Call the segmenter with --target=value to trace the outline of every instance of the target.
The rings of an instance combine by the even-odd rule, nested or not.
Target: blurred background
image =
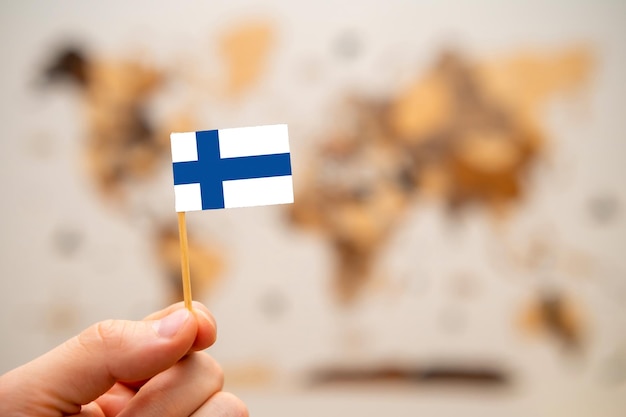
[[[207,304],[219,322],[218,342],[209,350],[224,367],[227,388],[245,400],[254,416],[435,415],[618,416],[626,410],[626,187],[626,116],[626,3],[616,0],[592,1],[360,1],[306,2],[232,0],[227,2],[120,1],[2,2],[0,8],[0,195],[0,373],[28,361],[95,322],[108,318],[138,319],[182,298],[168,133],[288,122],[295,187],[294,205],[189,213],[188,218],[194,298]]]

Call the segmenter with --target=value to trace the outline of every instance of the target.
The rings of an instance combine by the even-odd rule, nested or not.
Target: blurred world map
[[[211,351],[225,367],[227,385],[264,414],[294,414],[298,403],[312,401],[311,415],[375,415],[391,406],[399,416],[422,412],[483,414],[482,401],[497,415],[616,415],[626,407],[626,223],[624,219],[624,141],[626,94],[625,6],[618,2],[495,5],[487,1],[464,5],[393,2],[383,11],[374,3],[343,2],[316,7],[282,3],[174,7],[168,2],[51,8],[35,2],[3,6],[4,38],[1,49],[8,63],[2,74],[3,149],[2,330],[4,371],[42,352],[96,320],[112,317],[138,318],[163,305],[181,300],[179,244],[174,214],[169,133],[288,122],[295,184],[295,205],[188,214],[193,295],[211,307],[220,325],[219,342]],[[325,412],[339,402],[344,412]],[[385,395],[377,400],[367,397],[381,390]],[[457,406],[445,406],[450,398],[459,399]]]

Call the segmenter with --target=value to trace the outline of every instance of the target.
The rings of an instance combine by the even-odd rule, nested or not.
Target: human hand
[[[0,417],[39,416],[70,416],[109,417],[114,416],[203,417],[207,416],[232,417],[248,416],[245,405],[234,395],[222,391],[223,374],[218,364],[207,354],[199,351],[213,344],[216,337],[216,324],[207,308],[199,303],[194,302],[192,313],[179,303],[151,315],[142,321],[109,320],[95,324],[77,336],[29,363],[0,376]]]

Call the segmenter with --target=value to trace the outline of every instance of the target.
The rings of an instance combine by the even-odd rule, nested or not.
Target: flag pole
[[[192,299],[191,286],[189,262],[189,254],[187,233],[185,211],[181,212],[178,212],[178,221],[180,244],[181,259],[182,279],[184,299],[185,307],[190,310],[192,309]]]

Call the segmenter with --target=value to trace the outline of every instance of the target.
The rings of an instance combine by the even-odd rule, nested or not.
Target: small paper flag
[[[171,143],[174,179],[175,206],[176,212],[294,203],[293,186],[287,125],[270,125],[266,126],[236,128],[171,134]]]

